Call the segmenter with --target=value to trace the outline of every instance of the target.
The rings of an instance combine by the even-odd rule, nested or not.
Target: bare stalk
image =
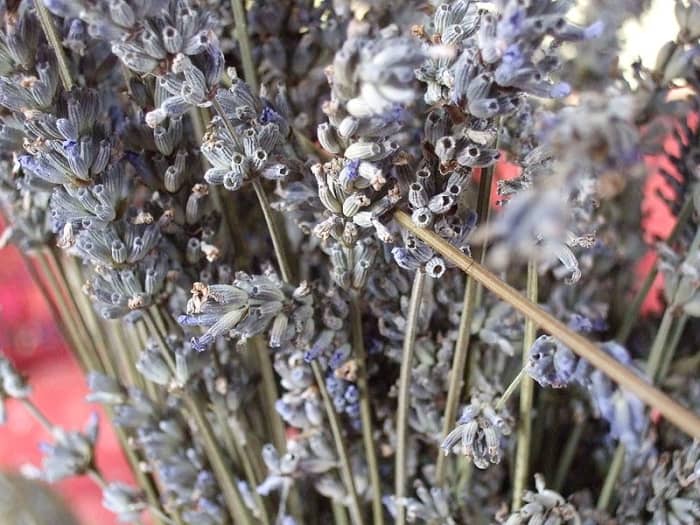
[[[37,0],[34,3],[39,20],[46,37],[56,56],[60,78],[65,90],[70,90],[73,86],[73,81],[70,74],[67,58],[64,51],[57,31],[53,21],[52,16],[44,4],[44,0]]]
[[[369,474],[369,481],[372,488],[372,501],[373,523],[379,525],[384,524],[383,513],[383,507],[381,499],[381,483],[373,434],[372,414],[367,375],[367,357],[364,344],[360,303],[357,295],[353,293],[350,303],[350,311],[352,330],[352,343],[358,366],[357,383],[360,395],[360,411],[362,426],[362,433]]]
[[[481,302],[482,288],[471,276],[466,276],[466,281],[457,339],[450,374],[450,379],[445,410],[443,417],[442,436],[446,436],[451,429],[456,416],[463,389],[469,381],[468,357],[471,334],[471,324],[475,307]],[[482,170],[480,181],[476,207],[477,215],[477,225],[487,227],[490,213],[490,200],[495,164]],[[444,485],[446,476],[446,466],[447,456],[438,449],[436,464],[436,484],[440,486]],[[476,248],[475,257],[483,263],[487,248],[487,241]],[[460,465],[471,470],[471,462],[464,462]],[[500,122],[497,129],[500,129]]]
[[[700,417],[681,405],[658,389],[648,384],[635,373],[601,350],[596,345],[567,327],[566,325],[525,297],[474,260],[463,253],[431,231],[419,228],[414,225],[409,215],[401,211],[396,211],[393,216],[397,222],[425,242],[467,274],[472,276],[501,299],[508,303],[521,313],[532,320],[543,330],[557,338],[574,352],[588,361],[621,386],[637,396],[648,405],[658,410],[666,419],[691,436],[700,438]]]
[[[259,179],[255,178],[252,183],[254,189],[264,216],[267,227],[270,233],[275,253],[283,280],[287,282],[292,282],[292,274],[285,248],[284,238],[280,231],[279,226],[275,218],[266,193]]]
[[[53,437],[56,428],[41,411],[30,399],[26,398],[21,398],[20,401],[25,408],[32,416],[36,421],[40,423],[43,428]]]
[[[252,338],[252,344],[255,354],[258,358],[262,382],[261,389],[262,398],[265,405],[264,412],[271,426],[273,443],[279,452],[286,451],[286,440],[284,424],[275,407],[275,403],[278,398],[278,393],[273,366],[269,351],[263,339],[259,337]]]
[[[341,475],[349,495],[349,511],[354,525],[360,525],[364,523],[359,500],[355,486],[350,462],[345,443],[342,436],[342,431],[339,419],[334,407],[331,399],[326,387],[324,378],[318,361],[312,361],[311,367],[325,407],[335,444],[339,457]]]
[[[449,379],[447,398],[443,419],[442,436],[446,436],[454,424],[465,378],[465,367],[467,362],[471,331],[471,325],[475,303],[477,284],[472,277],[467,277],[465,288],[462,313],[460,317],[459,329]],[[446,470],[446,455],[439,451],[437,456],[436,467],[436,485],[441,486],[445,484]]]
[[[406,323],[401,362],[398,395],[397,422],[397,438],[395,462],[395,496],[398,503],[396,521],[397,525],[404,525],[406,517],[406,510],[402,502],[406,495],[407,475],[406,469],[407,455],[408,421],[411,376],[421,299],[423,294],[426,276],[422,270],[417,270],[415,275],[412,287]]]
[[[513,497],[512,510],[519,510],[522,505],[522,496],[526,487],[529,469],[532,429],[532,419],[531,414],[534,389],[534,382],[529,376],[525,375],[521,382],[519,419],[517,430],[517,446],[514,471]],[[528,318],[525,322],[525,328],[523,342],[522,361],[523,369],[527,365],[529,350],[535,340],[537,328],[533,320]],[[535,261],[529,261],[528,266],[526,295],[534,304],[538,301],[538,275]]]
[[[575,412],[574,419],[574,426],[570,433],[559,461],[554,480],[553,489],[560,493],[562,489],[579,444],[584,429],[585,417],[581,414]]]
[[[512,395],[517,389],[523,379],[525,375],[525,368],[521,368],[517,375],[512,380],[494,406],[495,410],[498,411],[502,410]]]
[[[231,4],[233,13],[235,27],[234,32],[235,37],[239,44],[242,65],[244,73],[244,77],[254,93],[258,93],[259,88],[257,78],[256,69],[253,61],[250,41],[247,26],[245,7],[242,0],[231,0]]]

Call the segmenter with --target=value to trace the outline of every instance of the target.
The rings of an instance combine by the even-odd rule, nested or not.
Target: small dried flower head
[[[530,523],[577,524],[581,522],[579,515],[575,507],[569,503],[558,493],[545,487],[544,477],[540,474],[535,474],[536,492],[526,491],[523,497],[524,504],[521,509],[511,514],[503,523],[507,525],[524,525]]]
[[[465,455],[473,461],[475,466],[481,469],[485,469],[491,464],[498,464],[501,459],[501,450],[503,437],[510,435],[512,430],[512,421],[505,408],[500,413],[495,410],[492,399],[485,395],[477,394],[473,395],[470,404],[464,408],[455,428],[446,436],[441,445],[441,449],[447,454],[451,452]]]

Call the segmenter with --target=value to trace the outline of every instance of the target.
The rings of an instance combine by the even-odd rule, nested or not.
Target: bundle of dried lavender
[[[660,49],[657,64],[635,64],[632,82],[614,67],[617,28],[646,8],[633,2],[596,1],[577,25],[570,0],[513,0],[430,2],[142,0],[22,0],[0,2],[0,207],[9,224],[0,241],[20,247],[89,383],[89,401],[105,406],[136,477],[137,487],[108,481],[95,460],[96,419],[81,432],[54,425],[32,402],[30,383],[4,358],[0,358],[0,403],[15,398],[48,429],[54,442],[43,445],[44,462],[25,473],[48,481],[87,474],[102,488],[104,506],[124,521],[168,524],[419,523],[695,523],[699,515],[697,447],[700,425],[694,346],[699,299],[700,133],[694,115],[700,105],[700,2],[676,0],[677,38]],[[662,173],[671,188],[663,200],[678,220],[674,233],[659,246],[645,247],[640,217],[645,155],[665,156],[674,170]],[[665,314],[640,324],[639,310],[658,271],[664,276]],[[659,263],[633,297],[635,264],[649,247],[659,253]],[[490,198],[495,166],[506,159],[519,170],[516,177],[498,182],[499,204],[493,211]],[[663,149],[669,133],[679,145],[674,152]],[[510,410],[511,398],[519,392],[519,409]],[[666,418],[651,417],[645,404]]]

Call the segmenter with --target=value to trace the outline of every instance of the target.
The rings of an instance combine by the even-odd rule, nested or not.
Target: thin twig
[[[406,495],[407,475],[406,471],[407,455],[408,425],[411,375],[414,355],[418,320],[421,301],[425,284],[426,274],[421,270],[417,270],[413,282],[407,316],[401,361],[398,396],[395,467],[395,496],[398,503],[396,521],[397,525],[404,525],[406,517],[406,509],[402,502]]]
[[[525,368],[521,368],[517,375],[512,380],[494,406],[495,410],[498,411],[502,410],[512,395],[517,389],[523,379],[525,375]]]
[[[467,361],[471,332],[471,325],[475,303],[477,282],[468,276],[466,280],[463,303],[454,355],[450,372],[447,399],[443,418],[442,437],[446,436],[454,424],[465,378],[464,372]],[[444,486],[446,473],[446,455],[439,450],[436,463],[436,486]]]
[[[255,65],[253,61],[252,53],[247,26],[245,7],[242,0],[231,0],[232,9],[234,20],[234,35],[239,44],[242,65],[245,79],[251,88],[252,92],[257,94],[259,90]]]
[[[261,387],[261,392],[265,408],[265,413],[272,430],[272,441],[278,451],[282,452],[286,451],[287,447],[284,424],[275,407],[275,404],[279,396],[275,379],[273,366],[269,351],[265,342],[261,337],[254,337],[252,340],[252,346],[258,359],[262,382]]]
[[[20,401],[25,408],[34,418],[49,434],[53,436],[56,429],[55,427],[34,403],[30,399],[26,398],[21,398]]]
[[[264,189],[259,179],[256,178],[252,180],[252,184],[261,207],[268,229],[270,233],[280,272],[284,281],[288,282],[292,282],[292,274],[285,248],[284,239],[279,230],[279,226],[275,218]]]
[[[372,501],[373,523],[379,525],[384,524],[383,513],[383,507],[381,497],[381,483],[373,434],[372,414],[367,375],[368,363],[364,343],[361,312],[361,306],[357,294],[353,294],[350,301],[350,312],[352,332],[352,343],[358,366],[357,377],[357,384],[360,395],[360,410],[363,440],[369,475],[369,480],[372,491]]]
[[[431,231],[419,228],[414,225],[409,215],[398,210],[394,215],[395,221],[421,239],[467,274],[472,276],[497,296],[508,303],[524,315],[537,323],[543,330],[557,338],[574,352],[588,361],[622,387],[627,389],[648,405],[655,408],[672,423],[692,437],[700,438],[700,417],[678,403],[670,397],[647,383],[635,373],[601,350],[593,343],[570,329],[563,323],[525,297],[485,268]]]
[[[52,16],[44,4],[44,0],[36,0],[34,3],[39,20],[46,37],[56,56],[57,60],[59,75],[65,91],[69,91],[73,86],[73,81],[71,77],[67,59],[55,26],[53,22]]]
[[[531,414],[534,389],[534,381],[528,376],[524,376],[521,382],[520,405],[517,433],[517,445],[514,470],[512,511],[520,510],[522,503],[522,498],[527,482],[529,470],[532,430],[532,418]],[[522,361],[523,369],[527,365],[529,350],[535,340],[537,328],[533,320],[528,318],[525,322],[525,326],[523,342]],[[532,260],[528,263],[527,278],[527,296],[530,301],[537,304],[538,296],[538,277],[536,263]]]
[[[355,525],[364,524],[359,500],[355,486],[350,462],[346,446],[342,436],[342,431],[339,419],[335,410],[331,399],[326,387],[324,378],[318,361],[312,361],[311,367],[325,407],[335,444],[339,457],[341,475],[349,495],[349,509],[352,520]]]
[[[560,458],[556,472],[552,489],[560,493],[561,491],[578,447],[584,428],[585,418],[581,415],[574,415],[575,422]]]

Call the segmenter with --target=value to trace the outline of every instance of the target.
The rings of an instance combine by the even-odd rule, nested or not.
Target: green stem
[[[520,385],[522,381],[525,376],[525,369],[523,366],[518,373],[512,380],[494,406],[495,410],[499,411],[503,409],[510,398]]]
[[[36,0],[34,3],[39,20],[46,37],[56,56],[58,67],[59,76],[65,90],[68,91],[73,87],[73,83],[69,69],[68,62],[55,26],[53,22],[52,16],[44,4],[44,0]]]
[[[467,276],[464,294],[463,303],[454,355],[450,372],[447,399],[443,418],[442,437],[447,436],[455,421],[465,378],[465,368],[468,358],[471,330],[471,325],[475,303],[477,283],[471,278]],[[446,472],[446,455],[438,451],[436,466],[436,485],[443,486],[445,482]]]
[[[401,362],[398,395],[395,471],[395,496],[398,503],[396,521],[397,525],[405,525],[406,509],[402,502],[406,495],[407,477],[406,467],[407,459],[408,421],[410,401],[410,390],[411,376],[417,331],[417,327],[421,301],[425,284],[426,274],[421,270],[417,270],[415,275],[412,287],[407,317]]]
[[[567,441],[558,465],[552,489],[560,493],[562,489],[579,444],[581,437],[583,433],[585,417],[576,417],[574,426]]]
[[[525,375],[521,382],[520,405],[519,418],[517,432],[517,446],[514,473],[513,496],[512,511],[520,510],[522,504],[522,498],[527,482],[529,471],[532,431],[532,405],[534,390],[534,382],[530,377]],[[526,296],[535,304],[538,300],[538,278],[536,262],[532,260],[528,263],[527,284]],[[523,343],[522,359],[523,371],[528,361],[529,350],[535,340],[537,328],[534,322],[530,319],[526,319]]]
[[[677,348],[680,341],[689,317],[688,315],[684,313],[679,317],[674,325],[669,337],[668,349],[664,356],[658,376],[659,382],[666,377]]]
[[[333,522],[334,525],[349,525],[349,522],[346,509],[344,506],[336,502],[332,502]]]
[[[646,370],[652,382],[656,382],[656,376],[667,348],[667,341],[673,321],[673,307],[669,306],[665,311],[658,331],[648,356]]]
[[[267,227],[270,233],[275,253],[282,278],[286,282],[292,282],[292,274],[285,248],[284,238],[280,231],[279,226],[275,218],[266,193],[259,179],[255,178],[252,183],[254,189],[264,216]]]
[[[312,361],[311,365],[314,376],[322,398],[329,421],[331,431],[339,457],[341,475],[345,486],[349,496],[349,509],[352,520],[355,525],[359,525],[363,523],[363,519],[359,500],[355,486],[350,462],[346,446],[342,436],[342,431],[340,422],[327,389],[322,371],[317,361]]]
[[[383,513],[383,507],[381,499],[381,483],[373,434],[372,413],[367,374],[368,362],[364,344],[361,306],[357,294],[353,294],[350,303],[350,311],[353,349],[357,360],[358,369],[357,376],[357,384],[360,395],[360,410],[363,440],[369,474],[369,481],[372,488],[372,501],[373,523],[379,525],[384,524]]]
[[[615,484],[624,464],[625,453],[626,453],[624,444],[619,444],[616,450],[612,460],[597,502],[597,509],[602,510],[606,510],[610,504]]]
[[[259,90],[255,65],[253,61],[251,48],[247,26],[245,7],[242,0],[231,0],[231,4],[233,13],[235,27],[234,32],[235,37],[239,44],[241,57],[245,79],[254,94],[257,94]]]

